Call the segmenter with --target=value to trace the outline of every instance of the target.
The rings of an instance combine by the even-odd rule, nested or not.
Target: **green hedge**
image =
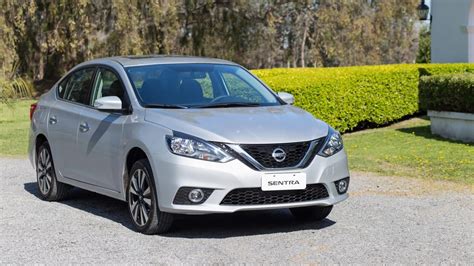
[[[450,74],[422,77],[419,84],[420,96],[420,107],[426,110],[447,111],[470,113],[474,113],[474,74],[470,73],[466,73],[462,74]]]
[[[399,65],[365,66],[358,67],[279,69],[255,70],[251,71],[258,76],[276,92],[283,91],[291,93],[296,97],[295,105],[303,108],[319,118],[327,122],[341,132],[348,131],[358,126],[368,124],[383,125],[419,111],[418,86],[420,76],[465,72],[474,72],[474,64],[403,64]]]

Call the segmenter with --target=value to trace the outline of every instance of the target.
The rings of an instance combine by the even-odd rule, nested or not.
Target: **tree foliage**
[[[416,60],[417,63],[430,63],[431,61],[431,34],[429,26],[424,26],[420,29],[419,36],[419,45],[418,52]]]
[[[238,62],[249,68],[333,66],[414,62],[416,54],[415,47],[417,37],[412,27],[416,19],[416,0],[295,0],[140,0],[3,0],[0,4],[0,31],[2,35],[0,42],[1,75],[6,76],[16,63],[18,73],[27,75],[35,80],[55,79],[77,63],[97,57],[132,54],[181,54],[224,58]]]
[[[416,19],[416,6],[419,1],[407,0],[374,0],[370,1],[364,0],[338,1],[327,0],[322,1],[317,13],[319,29],[314,33],[318,39],[315,59],[319,58],[320,62],[315,62],[315,64],[327,66],[328,65],[337,66],[383,64],[406,62],[413,62],[416,51],[415,41],[416,37],[413,26]]]

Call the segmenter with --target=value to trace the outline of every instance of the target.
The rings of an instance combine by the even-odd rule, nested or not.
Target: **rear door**
[[[90,108],[85,109],[81,114],[79,123],[80,127],[78,135],[78,152],[80,164],[88,166],[82,169],[80,178],[86,182],[97,186],[118,192],[120,192],[123,185],[122,181],[123,173],[124,144],[123,135],[123,127],[129,116],[121,113],[105,112],[93,108],[93,104],[96,99],[107,96],[116,96],[121,99],[124,108],[129,107],[129,100],[122,82],[116,73],[111,69],[103,67],[99,67],[95,79],[89,103]]]
[[[95,68],[84,68],[76,71],[67,76],[57,87],[57,100],[50,110],[48,118],[48,138],[52,151],[53,158],[55,163],[56,169],[60,176],[75,179],[80,175],[80,171],[86,166],[77,164],[78,155],[77,142],[77,137],[79,126],[79,122],[81,111],[84,110],[84,105],[88,103],[88,99],[90,92],[95,71]]]

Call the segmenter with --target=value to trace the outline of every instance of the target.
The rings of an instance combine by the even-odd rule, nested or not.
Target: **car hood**
[[[316,119],[309,113],[299,108],[288,105],[280,106],[260,107],[216,108],[164,109],[146,109],[145,120],[168,128],[172,130],[192,135],[205,140],[218,142],[247,144],[284,143],[306,141],[326,136],[328,132],[328,125],[320,120]]]

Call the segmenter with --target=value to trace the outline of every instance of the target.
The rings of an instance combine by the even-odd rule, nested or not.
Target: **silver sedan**
[[[289,208],[295,217],[303,219],[321,220],[330,215],[333,205],[348,198],[349,174],[346,153],[339,133],[307,112],[292,105],[295,98],[286,92],[275,93],[243,67],[228,61],[204,58],[168,56],[151,56],[147,57],[115,57],[92,60],[74,67],[31,107],[30,159],[36,170],[38,188],[42,198],[51,201],[63,199],[71,187],[78,187],[128,202],[129,213],[137,231],[147,234],[163,233],[169,230],[173,222],[173,214],[231,213],[238,211]]]

